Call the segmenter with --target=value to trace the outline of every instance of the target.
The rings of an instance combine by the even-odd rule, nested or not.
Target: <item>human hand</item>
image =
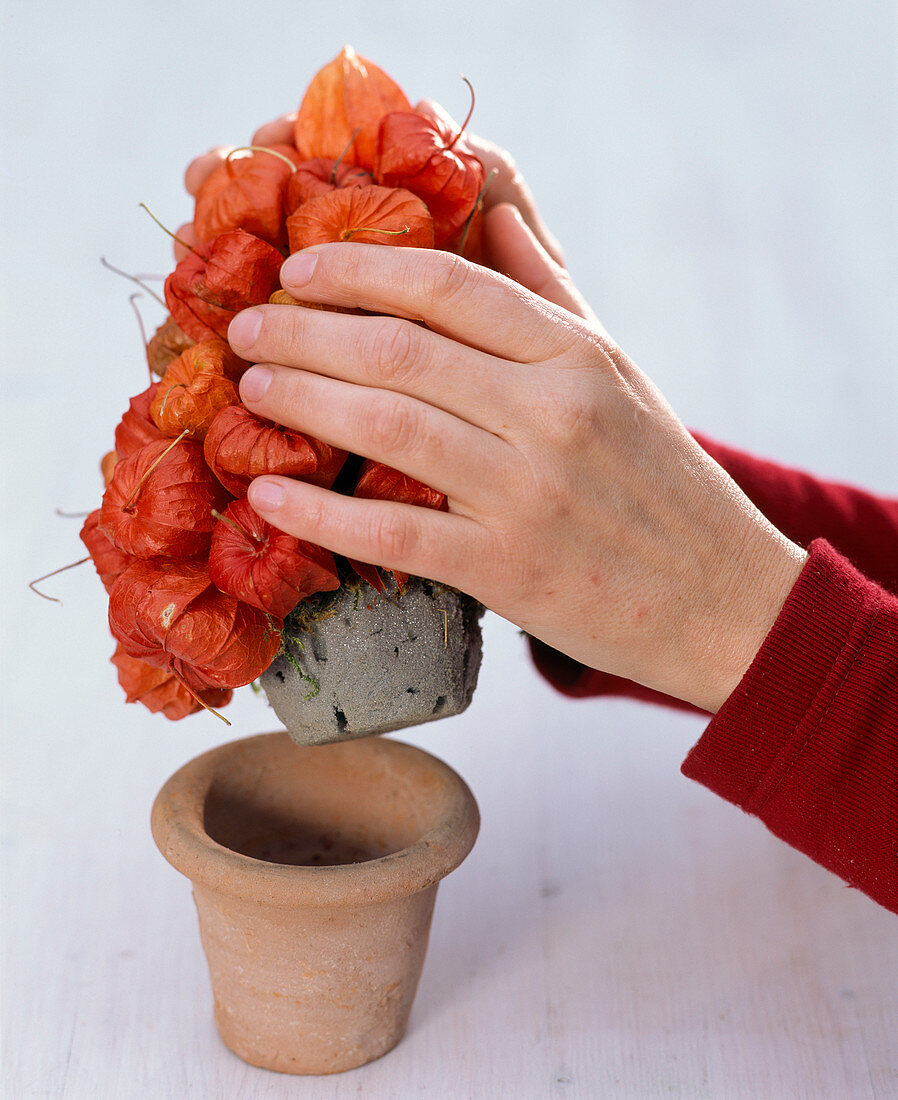
[[[591,667],[601,668],[715,711],[735,687],[776,617],[807,556],[774,528],[690,436],[651,381],[596,326],[550,301],[568,292],[560,283],[540,297],[495,273],[445,252],[343,243],[321,246],[292,256],[281,271],[284,289],[306,301],[357,307],[389,316],[354,316],[287,306],[261,306],[242,312],[232,323],[229,336],[235,352],[259,365],[241,381],[241,400],[258,414],[400,469],[448,495],[448,513],[389,502],[357,500],[288,478],[265,476],[250,485],[250,504],[275,526],[347,556],[434,579],[465,591],[536,637]],[[527,243],[522,220],[498,206],[487,218],[502,217],[522,248]]]

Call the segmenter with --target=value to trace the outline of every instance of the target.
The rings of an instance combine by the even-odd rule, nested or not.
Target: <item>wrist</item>
[[[706,660],[705,671],[694,679],[692,694],[683,697],[715,714],[743,678],[779,615],[807,560],[807,552],[787,538],[764,520],[735,557],[732,566],[729,598],[721,602],[715,625],[704,624],[705,638],[703,644]]]

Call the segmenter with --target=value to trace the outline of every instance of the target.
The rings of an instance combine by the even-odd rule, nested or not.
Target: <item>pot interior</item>
[[[284,737],[265,742],[264,752],[237,754],[217,768],[203,803],[203,827],[210,838],[226,848],[268,863],[299,866],[331,866],[361,863],[401,851],[415,843],[434,823],[445,804],[445,791],[439,777],[415,759],[404,760],[394,751],[403,747],[375,739],[300,748]]]

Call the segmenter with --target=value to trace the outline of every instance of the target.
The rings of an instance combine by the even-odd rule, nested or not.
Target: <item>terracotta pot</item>
[[[216,1026],[225,1044],[250,1064],[289,1073],[324,1074],[355,1068],[389,1051],[403,1035],[424,960],[437,884],[471,851],[479,826],[478,809],[469,788],[447,765],[415,747],[392,740],[374,738],[299,748],[283,732],[234,741],[195,758],[169,779],[157,797],[152,814],[153,837],[165,858],[191,880],[214,994]]]

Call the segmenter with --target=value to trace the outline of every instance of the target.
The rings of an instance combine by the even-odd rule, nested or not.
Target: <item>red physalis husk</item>
[[[437,510],[447,510],[447,501],[445,494],[432,489],[421,482],[387,465],[367,458],[363,464],[353,496],[362,499],[385,500],[421,506]],[[348,559],[355,572],[380,592],[385,590],[378,568],[370,564]],[[408,574],[397,570],[390,570],[401,589],[408,579]]]
[[[147,344],[147,361],[151,371],[158,376],[162,376],[170,364],[184,351],[191,346],[194,342],[177,324],[170,315],[157,329]]]
[[[217,413],[222,409],[239,402],[237,387],[225,371],[226,362],[232,374],[238,369],[237,364],[245,370],[248,364],[234,354],[226,343],[217,339],[196,343],[172,363],[164,375],[150,408],[150,414],[157,427],[169,437],[176,437],[187,428],[194,439],[202,440]]]
[[[423,483],[383,463],[367,458],[362,467],[353,496],[364,499],[386,500],[422,506],[438,510],[446,510],[446,495],[432,489]]]
[[[207,243],[228,230],[242,229],[276,247],[282,247],[286,242],[283,226],[284,212],[284,193],[292,170],[282,158],[286,157],[295,165],[305,158],[298,155],[296,149],[289,145],[274,145],[267,147],[280,156],[262,150],[240,150],[230,157],[207,177],[197,192],[193,227],[198,239]]]
[[[179,720],[203,708],[171,670],[156,668],[137,658],[130,657],[119,642],[111,661],[117,668],[119,684],[125,692],[127,703],[140,702],[154,713],[162,712],[169,720]],[[198,693],[207,707],[214,709],[222,708],[230,702],[233,694],[232,690],[208,688]]]
[[[134,562],[115,582],[110,593],[109,628],[126,653],[147,662],[150,666],[171,670],[197,692],[210,688],[234,688],[252,682],[267,668],[278,651],[283,622],[217,589],[210,581],[205,562],[177,562],[160,559]]]
[[[434,243],[434,224],[426,205],[412,193],[401,188],[371,187],[336,190],[310,200],[298,208],[287,220],[291,252],[316,244],[347,241],[407,247],[432,248]]]
[[[189,252],[176,266],[174,270],[165,280],[164,289],[165,302],[175,322],[193,341],[200,341],[214,337],[226,340],[228,327],[236,312],[206,302],[195,294],[196,283],[204,279],[207,260],[199,252]]]
[[[318,592],[338,590],[340,583],[332,553],[317,545],[295,538],[276,528],[257,515],[245,498],[230,503],[214,528],[208,563],[210,578],[218,588],[270,614],[283,618],[302,600]]]
[[[410,103],[402,90],[381,68],[357,54],[347,45],[336,58],[321,69],[311,81],[300,106],[295,126],[295,145],[304,160],[320,157],[337,159],[352,141],[350,156],[355,163],[367,169],[372,168],[376,154],[378,125],[382,116],[390,112],[411,110]]]
[[[230,493],[238,497],[245,496],[250,482],[256,477],[265,474],[277,474],[296,478],[327,488],[332,485],[347,456],[347,452],[333,447],[312,437],[256,416],[240,404],[225,409],[218,413],[207,433],[204,446],[205,459],[214,474]]]
[[[114,469],[119,457],[113,449],[103,455],[100,462],[100,471],[103,479],[104,487],[109,485]]]
[[[145,390],[130,399],[129,408],[124,414],[114,433],[115,451],[120,460],[129,457],[149,443],[166,438],[150,418],[149,409],[160,383],[154,382]]]
[[[119,550],[139,558],[161,557],[186,558],[205,552],[210,545],[213,520],[209,510],[225,506],[227,496],[205,462],[201,443],[188,440],[175,441],[166,438],[148,445],[117,464],[111,481],[104,494],[99,525]]]
[[[385,186],[406,188],[425,201],[433,217],[436,248],[442,248],[458,237],[475,205],[484,183],[483,166],[460,136],[441,120],[409,111],[389,114],[381,121],[378,140],[378,153],[374,169],[375,181]]]
[[[145,661],[155,667],[167,667],[170,659],[163,643],[173,621],[210,585],[206,564],[200,561],[175,561],[163,559],[135,559],[111,586],[108,612],[110,631],[129,655]]]
[[[129,555],[116,548],[107,535],[99,527],[100,511],[98,507],[87,516],[80,532],[80,537],[88,551],[104,588],[109,592],[114,581],[134,559]]]
[[[346,159],[338,161],[328,158],[319,157],[301,163],[289,180],[285,195],[285,211],[288,215],[292,213],[303,203],[337,189],[345,189],[372,185],[374,181],[371,173]]]
[[[191,286],[192,293],[206,303],[224,310],[236,312],[248,307],[266,302],[270,294],[280,286],[279,274],[284,258],[281,252],[265,241],[241,229],[236,229],[221,234],[201,249],[205,266],[197,273]]]

